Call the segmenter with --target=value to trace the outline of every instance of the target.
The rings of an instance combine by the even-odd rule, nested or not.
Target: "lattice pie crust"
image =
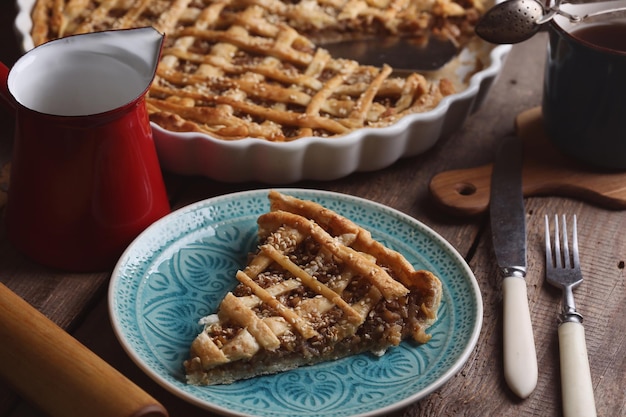
[[[148,96],[148,106],[152,121],[171,131],[189,131],[204,132],[221,139],[253,137],[277,141],[287,141],[306,136],[335,137],[363,127],[387,126],[407,114],[433,109],[444,96],[454,92],[453,84],[446,78],[431,80],[417,73],[404,78],[393,77],[391,67],[376,68],[333,57],[322,47],[315,46],[323,39],[388,34],[426,38],[434,33],[463,44],[473,32],[473,27],[483,7],[482,0],[303,0],[299,1],[263,0],[37,0],[32,15],[33,24],[32,35],[35,44],[77,33],[151,25],[168,36],[156,77]]]
[[[204,385],[224,384],[264,374],[269,374],[369,351],[379,355],[408,338],[424,344],[431,338],[425,331],[435,321],[441,298],[441,282],[429,271],[416,271],[402,255],[373,240],[369,232],[336,213],[317,204],[270,191],[271,211],[258,218],[260,248],[244,270],[237,273],[238,286],[224,297],[216,314],[203,318],[204,328],[191,345],[190,359],[185,362],[188,383]]]

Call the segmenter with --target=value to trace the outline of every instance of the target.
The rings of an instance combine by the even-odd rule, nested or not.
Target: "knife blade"
[[[527,266],[526,259],[526,231],[525,212],[522,188],[522,176],[523,148],[521,139],[515,136],[507,136],[502,141],[496,153],[492,172],[490,196],[490,216],[493,246],[497,262],[502,276],[503,306],[503,327],[504,375],[508,386],[519,398],[527,398],[536,387],[538,375],[536,352],[527,296],[526,277]]]
[[[354,60],[363,65],[369,65],[381,67],[385,64],[392,66],[395,71],[405,72],[424,71],[434,71],[440,69],[460,53],[459,47],[448,39],[435,36],[426,39],[395,37],[382,37],[344,40],[339,41],[322,43],[321,47],[327,50],[334,56]]]

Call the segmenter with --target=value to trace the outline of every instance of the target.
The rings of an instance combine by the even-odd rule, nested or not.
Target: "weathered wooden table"
[[[517,399],[505,384],[502,368],[501,282],[493,254],[487,213],[471,217],[453,216],[437,207],[427,186],[434,175],[447,170],[480,166],[491,161],[498,138],[514,131],[514,119],[520,112],[540,105],[546,39],[543,33],[530,40],[513,47],[504,70],[480,110],[471,117],[460,131],[441,141],[424,155],[400,161],[378,172],[353,174],[346,178],[329,182],[301,182],[291,186],[329,190],[360,196],[390,206],[408,214],[428,225],[450,242],[466,259],[479,282],[484,302],[484,322],[476,348],[461,371],[437,391],[394,415],[410,417],[425,416],[561,416],[558,345],[556,329],[561,294],[544,283],[543,214],[565,213],[578,215],[582,265],[585,282],[576,292],[577,306],[584,316],[593,384],[599,416],[626,416],[626,281],[624,277],[626,217],[622,211],[606,209],[580,200],[550,196],[526,198],[528,241],[528,293],[539,364],[539,383],[533,394],[526,400]],[[113,334],[106,307],[106,290],[110,273],[72,274],[49,270],[30,261],[15,250],[7,240],[3,226],[0,230],[0,281],[152,395],[167,408],[171,416],[204,416],[210,414],[178,399],[147,377],[127,356]],[[262,184],[222,184],[204,178],[176,176],[166,172],[166,182],[175,208],[213,196],[236,191],[267,187]],[[0,59],[10,67],[20,54],[12,27],[15,14],[12,2],[1,2],[0,7]],[[13,131],[11,117],[0,113],[0,216],[7,197],[8,177]],[[0,385],[0,417],[31,417],[43,414],[16,396],[10,387]]]

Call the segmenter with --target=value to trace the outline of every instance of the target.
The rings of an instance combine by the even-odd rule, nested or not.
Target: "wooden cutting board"
[[[516,120],[516,133],[524,142],[523,191],[524,197],[545,195],[560,196],[576,198],[602,207],[619,210],[626,209],[626,172],[602,171],[587,167],[563,156],[549,141],[543,128],[541,116],[541,109],[537,107],[519,114]],[[433,177],[429,185],[431,194],[438,203],[453,214],[460,215],[475,215],[488,211],[492,164],[479,167],[442,172]]]

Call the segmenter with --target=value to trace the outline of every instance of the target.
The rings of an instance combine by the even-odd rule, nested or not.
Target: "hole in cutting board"
[[[477,189],[475,185],[470,183],[460,183],[456,184],[455,189],[457,193],[464,196],[468,196],[472,195],[476,193]]]

